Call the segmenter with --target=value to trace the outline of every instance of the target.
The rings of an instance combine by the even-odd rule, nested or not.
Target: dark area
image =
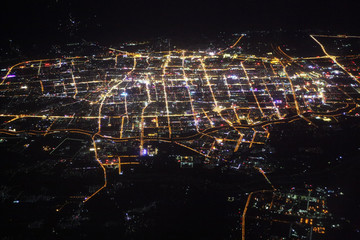
[[[347,0],[343,1],[288,1],[284,0],[276,1],[225,1],[213,3],[202,1],[89,1],[44,0],[38,1],[11,1],[7,0],[2,2],[1,27],[2,36],[1,41],[1,46],[18,45],[25,49],[34,48],[42,48],[47,45],[82,39],[104,43],[117,43],[121,41],[146,39],[161,36],[169,36],[184,41],[199,38],[203,34],[216,34],[220,32],[242,32],[252,30],[304,30],[308,29],[313,32],[328,31],[343,34],[358,33],[357,26],[360,18],[357,12],[360,2]]]
[[[68,179],[64,173],[68,171],[65,165],[56,164],[40,151],[40,143],[34,145],[26,153],[18,154],[1,148],[2,160],[1,178],[4,194],[5,186],[12,190],[8,194],[13,197],[1,200],[1,224],[4,229],[3,233],[11,239],[35,239],[64,238],[68,239],[85,238],[93,239],[100,237],[109,238],[116,236],[126,239],[181,239],[186,238],[195,239],[235,239],[241,235],[238,227],[247,192],[269,187],[258,172],[237,172],[224,168],[207,169],[202,167],[190,169],[179,169],[175,161],[164,154],[151,159],[151,167],[124,168],[124,176],[119,176],[116,171],[109,171],[108,181],[112,183],[104,192],[84,205],[76,200],[65,205],[61,212],[54,212],[54,205],[62,205],[64,200],[63,195],[78,191],[86,185],[96,184],[100,176],[98,171],[84,175],[77,175]],[[281,124],[271,129],[272,139],[270,143],[275,151],[271,161],[280,161],[284,169],[280,169],[268,175],[274,185],[283,188],[300,187],[310,183],[315,186],[326,186],[330,189],[341,188],[345,195],[332,198],[329,202],[329,207],[337,219],[344,219],[343,230],[332,232],[326,239],[337,239],[341,236],[345,236],[349,239],[356,239],[355,228],[359,225],[358,216],[360,211],[359,192],[358,188],[359,154],[358,143],[353,141],[359,133],[359,122],[357,118],[345,117],[338,124],[343,131],[336,131],[323,127],[302,131],[303,127],[301,121],[289,125]],[[19,204],[13,204],[16,195],[24,197],[36,193],[42,195],[47,194],[53,196],[49,199],[37,200],[32,202],[31,197]],[[309,172],[302,172],[297,170],[299,164],[309,165]],[[304,153],[304,149],[311,149],[315,147],[322,150]],[[227,201],[229,196],[235,196],[235,202]],[[250,221],[248,231],[255,227]],[[281,227],[278,232],[286,231],[287,227]],[[257,236],[255,230],[248,236]],[[262,227],[267,228],[265,222]]]

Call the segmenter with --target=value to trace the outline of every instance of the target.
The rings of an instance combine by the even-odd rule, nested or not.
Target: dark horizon
[[[308,29],[315,32],[322,30],[340,34],[357,34],[359,31],[357,27],[360,17],[356,12],[359,6],[358,2],[345,0],[341,2],[329,1],[287,1],[283,0],[274,2],[252,1],[238,1],[234,3],[225,0],[217,4],[185,1],[180,2],[144,1],[129,2],[117,1],[65,1],[59,0],[45,1],[41,0],[36,2],[20,1],[15,4],[9,1],[3,2],[1,19],[2,25],[2,41],[6,42],[10,40],[22,43],[48,43],[65,41],[74,36],[92,41],[109,42],[115,42],[119,40],[142,39],[160,36],[178,36],[186,38],[190,38],[199,34],[214,34],[220,32],[232,33],[253,30],[276,30],[281,29],[294,31]]]

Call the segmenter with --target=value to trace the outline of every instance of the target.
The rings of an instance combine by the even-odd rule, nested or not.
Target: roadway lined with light
[[[86,202],[98,193],[107,186],[107,179],[106,170],[103,164],[99,158],[96,144],[95,137],[100,134],[101,130],[101,113],[104,102],[114,89],[118,87],[135,69],[136,65],[136,59],[134,56],[134,63],[133,67],[126,75],[122,80],[112,86],[109,90],[104,96],[99,107],[98,118],[98,132],[93,135],[92,137],[92,141],[94,150],[95,158],[98,163],[102,169],[103,170],[104,180],[104,184],[96,191],[91,195],[85,198],[83,202]]]
[[[208,86],[212,96],[215,106],[216,110],[219,107],[212,88],[211,85],[210,80],[207,74],[207,71],[205,65],[203,61],[204,60],[200,58],[199,60],[201,64],[202,68],[203,69],[205,78],[207,82],[207,86]]]
[[[171,125],[169,113],[168,98],[167,91],[167,87],[165,82],[166,68],[171,58],[170,59],[170,54],[169,54],[164,64],[163,65],[162,76],[161,76],[163,88],[165,101],[166,111],[168,125],[169,133],[169,137],[170,139],[172,134],[171,129]]]
[[[265,115],[262,109],[258,100],[254,91],[253,86],[251,82],[247,72],[243,64],[243,61],[241,61],[240,64],[245,74],[247,80],[249,84],[252,94],[261,113],[264,118],[265,116]]]
[[[293,83],[286,70],[286,66],[280,61],[279,62],[283,68],[283,72],[284,72],[286,76],[289,81],[291,88],[293,96],[296,109],[298,115],[302,114],[301,113],[296,96],[295,91],[293,84]]]
[[[329,58],[334,62],[345,72],[352,78],[357,82],[360,83],[360,81],[348,71],[347,71],[343,65],[342,65],[337,61],[335,56],[329,55],[325,49],[325,47],[320,43],[321,42],[317,40],[314,36],[315,35],[310,35],[311,38],[320,46],[322,50],[328,58]]]
[[[185,80],[185,84],[187,91],[190,102],[191,110],[193,115],[195,126],[197,131],[199,131],[197,117],[196,119],[196,114],[194,109],[193,102],[194,101],[191,96],[190,89],[190,87],[188,83],[188,78],[185,71],[185,62],[184,64],[185,58],[185,51],[183,51],[182,54],[182,67],[181,67],[183,75]]]

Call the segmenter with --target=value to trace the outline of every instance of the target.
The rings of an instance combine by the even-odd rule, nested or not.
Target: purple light
[[[16,77],[16,75],[15,75],[8,75],[4,77],[1,79],[12,78]]]

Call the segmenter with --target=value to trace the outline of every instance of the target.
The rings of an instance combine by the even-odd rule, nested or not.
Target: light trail
[[[270,91],[269,90],[267,85],[264,79],[262,79],[262,81],[268,94],[273,105],[274,109],[275,110],[277,115],[280,120],[282,117],[277,106],[276,105],[274,100],[272,96]],[[262,63],[265,69],[267,69],[263,61]]]
[[[123,90],[124,98],[124,102],[125,114],[128,118],[128,111],[127,102],[127,98],[126,85]]]
[[[230,49],[234,48],[245,35],[242,34],[237,40],[234,44],[227,48],[218,52],[217,55],[221,54],[229,49]]]
[[[167,118],[169,133],[169,138],[171,138],[172,133],[171,129],[171,125],[169,113],[168,99],[167,92],[166,88],[167,88],[165,81],[166,69],[167,66],[169,61],[170,61],[170,55],[168,55],[166,60],[164,64],[163,63],[162,74],[162,78],[161,76],[163,88],[165,101],[166,109]]]
[[[206,158],[209,158],[211,152],[215,147],[215,143],[217,142],[216,139],[215,139],[212,144],[207,154],[206,153]]]
[[[245,240],[245,234],[246,232],[245,227],[245,223],[246,215],[249,205],[251,199],[253,194],[260,193],[271,192],[274,190],[260,190],[252,192],[251,192],[248,197],[246,203],[246,204],[243,211],[242,220],[242,240]]]
[[[214,124],[213,121],[209,118],[206,112],[203,108],[201,108],[203,112],[208,120],[211,126],[215,125]]]
[[[12,122],[20,118],[23,118],[20,116],[15,116],[15,117],[11,119],[4,123],[6,123],[7,124]]]
[[[68,200],[67,202],[66,200],[65,203],[55,210],[58,212],[62,210],[65,206],[69,204]]]
[[[256,132],[257,133],[255,129],[252,130],[254,131],[252,139],[250,143],[249,148],[251,148],[254,142],[256,136]]]
[[[138,165],[141,163],[137,162],[122,162],[121,165]]]
[[[242,217],[242,240],[245,240],[245,218],[250,201],[253,194],[256,193],[263,192],[261,193],[268,192],[272,192],[276,191],[276,189],[267,177],[264,171],[260,168],[254,167],[256,169],[263,175],[266,180],[271,186],[274,189],[272,190],[265,190],[255,191],[250,193],[245,206]],[[272,204],[271,205],[272,207]]]
[[[122,80],[118,81],[118,83],[114,84],[107,92],[102,98],[99,108],[98,113],[98,130],[97,134],[101,132],[101,120],[102,116],[101,114],[102,108],[104,104],[104,102],[114,89],[117,89],[119,85],[125,81],[131,73],[135,70],[136,64],[136,58],[133,58],[134,62],[133,68],[126,74]]]
[[[232,105],[232,108],[234,112],[236,119],[237,123],[240,124],[241,124],[240,118],[239,117],[237,113],[235,105]]]
[[[121,172],[118,174],[121,175],[122,173],[121,164],[122,165],[138,165],[141,163],[137,162],[121,162],[119,166],[119,163],[104,163],[103,165],[108,167],[109,166],[117,166],[117,168],[121,170]]]
[[[98,120],[98,132],[93,135],[92,138],[93,146],[94,148],[95,158],[98,163],[102,169],[103,170],[104,180],[104,184],[96,191],[91,195],[85,198],[83,202],[85,203],[107,186],[107,179],[106,170],[104,166],[100,160],[98,156],[97,148],[96,144],[95,137],[100,134],[101,130],[101,113],[102,107],[106,98],[110,95],[110,93],[122,83],[135,69],[136,65],[136,59],[134,56],[134,63],[133,67],[125,76],[122,81],[120,81],[116,84],[113,85],[103,98],[99,107]]]
[[[190,102],[191,110],[193,115],[195,126],[197,131],[199,131],[197,118],[196,117],[196,113],[194,109],[193,102],[194,101],[191,96],[190,89],[190,87],[188,83],[188,78],[185,71],[184,66],[185,68],[185,62],[184,64],[185,58],[185,51],[183,51],[182,54],[182,71],[185,81],[185,83],[188,95]]]
[[[310,35],[313,36],[319,37],[334,38],[360,38],[360,36],[342,35]]]
[[[98,193],[107,186],[107,175],[106,170],[104,166],[100,160],[98,156],[97,147],[95,139],[96,136],[99,132],[92,136],[92,140],[95,156],[95,158],[102,170],[103,171],[104,183],[101,187],[92,194],[89,196],[84,198],[83,202],[85,203],[86,202],[96,195]],[[100,129],[99,130],[100,132]]]
[[[274,77],[278,77],[279,76],[278,73],[276,73],[274,68],[273,67],[271,63],[269,63],[269,65],[274,75]]]
[[[201,155],[205,157],[206,159],[208,156],[195,149],[185,145],[175,141],[172,143],[174,143],[178,145],[188,149]]]
[[[280,61],[280,63],[283,68],[283,70],[286,76],[289,81],[291,88],[293,96],[296,109],[298,115],[302,114],[301,113],[296,97],[296,96],[293,84],[291,79],[288,74],[286,70],[286,66]]]
[[[53,121],[47,129],[44,135],[45,137],[51,129],[54,124],[55,123],[57,119],[54,119]]]
[[[140,146],[139,144],[140,151],[139,155],[142,156],[143,156],[143,152],[144,136],[144,113],[146,109],[151,102],[150,103],[146,104],[144,108],[142,109],[140,125]]]
[[[121,159],[119,155],[118,157],[118,172],[120,176],[122,172],[121,169]]]
[[[241,134],[237,142],[235,147],[234,152],[237,152],[242,141],[244,135],[242,134]]]
[[[337,61],[335,56],[329,55],[325,49],[325,47],[313,36],[315,35],[310,35],[311,38],[320,46],[322,50],[328,58],[329,58],[334,62],[345,72],[352,78],[357,82],[360,83],[360,81],[358,79],[345,69],[346,68]]]
[[[67,96],[67,90],[66,86],[64,82],[62,82],[62,85],[64,89],[64,91],[66,94]]]
[[[38,72],[37,75],[39,76],[41,72],[41,69],[42,61],[40,60],[38,68]]]
[[[158,117],[159,116],[155,116],[156,123],[156,127],[159,128]]]
[[[235,128],[232,122],[225,118],[223,116],[221,113],[221,112],[226,109],[222,109],[219,107],[220,108],[216,108],[212,110],[217,113],[224,122],[225,122],[239,134],[241,139],[242,139],[243,135],[237,128]],[[235,150],[237,151],[238,147],[236,144]]]
[[[318,128],[319,127],[315,124],[309,119],[302,115],[299,115],[299,116],[309,123],[309,124],[314,126],[314,127]]]
[[[117,54],[115,55],[115,59],[114,68],[118,67],[117,66],[118,58],[118,56],[122,54]]]
[[[230,100],[231,97],[230,91],[226,76],[224,74],[223,77],[224,83],[227,88],[227,93]]]
[[[126,79],[128,75],[126,75],[123,79],[116,84],[113,85],[107,93],[103,96],[99,106],[98,115],[98,132],[96,133],[100,133],[101,131],[101,124],[102,114],[101,114],[104,103],[104,102],[114,89],[115,89]]]
[[[151,83],[151,81],[149,77],[148,78],[148,74],[144,75],[146,76],[146,80],[150,82],[147,82],[145,83],[146,89],[148,100],[149,104],[150,103],[152,102],[151,97],[149,86]]]
[[[41,80],[39,80],[41,88],[42,95],[44,93],[44,89],[43,84]]]
[[[269,184],[270,184],[274,191],[276,190],[276,189],[271,182],[267,177],[265,173],[261,168],[255,167],[255,169],[257,169],[264,177]]]
[[[121,119],[121,123],[120,136],[120,140],[122,138],[123,132],[124,118],[124,116],[122,116]]]
[[[59,58],[54,58],[56,59],[43,59],[27,61],[20,62],[10,67],[9,69],[3,78],[2,77],[3,81],[0,84],[0,85],[4,85],[3,84],[6,80],[14,68],[18,67],[19,66],[28,64],[38,62],[42,63],[40,62],[45,61],[50,61],[59,60]],[[67,57],[65,58],[63,59],[71,59],[86,58],[84,57]]]
[[[263,117],[265,117],[265,115],[260,105],[260,103],[259,103],[253,88],[253,86],[251,82],[247,72],[243,64],[243,61],[241,61],[240,64],[245,74],[246,78],[247,79],[252,93],[257,104],[258,108],[260,111]]]
[[[205,65],[202,59],[199,59],[200,62],[203,70],[204,71],[204,75],[207,82],[207,86],[208,86],[210,91],[215,105],[215,109],[219,108],[218,107],[218,104],[213,91],[211,86],[209,77],[208,77]]]
[[[277,48],[280,53],[287,58],[290,59],[291,63],[294,63],[295,62],[294,58],[293,58],[284,52],[280,47],[279,45]]]
[[[75,79],[74,74],[72,69],[71,68],[71,73],[74,86],[75,90],[75,94],[74,94],[73,98],[76,99],[76,95],[78,94],[78,91]],[[73,64],[73,61],[72,62]]]
[[[16,64],[12,66],[11,66],[6,74],[3,78],[3,80],[0,84],[0,85],[4,85],[3,84],[10,74],[12,70],[12,69],[25,63],[26,62],[21,62]]]
[[[230,45],[230,48],[234,48],[238,43],[244,36],[243,33],[231,47]]]
[[[242,220],[242,240],[245,240],[245,219],[249,204],[251,199],[254,192],[251,192],[248,197],[247,200],[246,204],[243,211]]]
[[[348,99],[352,100],[353,103],[355,103],[355,99],[352,97],[342,89],[339,87],[341,86],[339,86],[336,84],[335,83],[336,88],[344,94],[344,95],[348,97]]]

